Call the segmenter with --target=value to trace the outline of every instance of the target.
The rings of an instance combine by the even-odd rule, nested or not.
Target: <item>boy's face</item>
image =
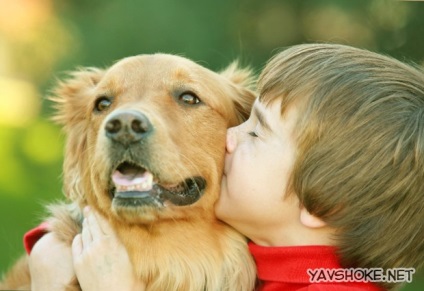
[[[296,150],[294,131],[298,113],[295,106],[288,107],[286,114],[281,117],[280,103],[275,101],[267,106],[256,100],[250,118],[244,123],[236,127],[229,129],[227,134],[225,167],[220,198],[216,206],[216,213],[219,218],[231,225],[256,243],[272,245],[270,235],[283,236],[293,230],[293,223],[298,220],[299,212],[299,203],[296,195],[287,195],[286,190],[295,160]]]

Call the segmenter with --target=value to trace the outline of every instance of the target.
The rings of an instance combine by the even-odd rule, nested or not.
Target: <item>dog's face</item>
[[[104,214],[129,223],[150,223],[157,220],[186,218],[194,211],[210,210],[217,198],[224,160],[226,129],[241,122],[249,112],[255,95],[241,84],[236,70],[220,75],[184,58],[170,55],[157,54],[139,56],[123,59],[105,71],[92,70],[76,73],[73,80],[62,84],[56,92],[60,108],[58,118],[65,126],[68,136],[67,150],[65,156],[65,189],[70,196],[95,207]]]

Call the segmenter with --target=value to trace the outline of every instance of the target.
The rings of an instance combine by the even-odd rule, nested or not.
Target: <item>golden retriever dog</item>
[[[56,121],[63,124],[67,139],[64,164],[64,190],[71,203],[50,205],[51,215],[49,221],[50,229],[70,245],[73,238],[80,230],[82,208],[87,205],[96,210],[109,221],[128,251],[136,273],[147,285],[147,290],[167,291],[172,290],[191,291],[253,290],[255,279],[255,265],[248,251],[246,239],[230,227],[217,219],[214,214],[214,205],[219,195],[225,152],[226,128],[240,124],[249,114],[255,95],[250,89],[252,75],[249,70],[239,68],[234,63],[221,73],[215,73],[183,57],[164,54],[135,56],[123,59],[106,70],[92,68],[84,69],[71,74],[71,78],[59,84],[52,97],[57,106]],[[12,289],[30,285],[26,263],[24,258],[5,278],[3,287]],[[70,285],[68,290],[79,290],[78,284]]]

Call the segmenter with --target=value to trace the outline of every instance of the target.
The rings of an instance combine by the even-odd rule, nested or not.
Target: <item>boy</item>
[[[381,287],[390,288],[397,286],[369,271],[401,268],[409,274],[413,273],[410,268],[421,268],[424,260],[424,74],[419,70],[388,57],[342,45],[310,44],[295,46],[280,53],[267,64],[259,79],[260,98],[256,101],[249,120],[236,128],[230,129],[227,138],[227,156],[220,198],[216,206],[216,215],[252,240],[249,246],[257,264],[260,290],[377,290]],[[94,214],[85,213],[87,217],[83,233],[74,239],[73,256],[75,271],[84,291],[97,289],[106,282],[98,275],[96,263],[99,257],[109,259],[99,267],[108,266],[109,274],[123,280],[108,285],[112,290],[124,281],[136,284],[131,272],[123,267],[128,265],[123,247],[118,244],[108,225]],[[369,270],[367,280],[377,280],[376,284],[355,281],[352,275],[357,270]],[[317,273],[322,271],[338,270],[338,278],[325,283]],[[50,246],[40,240],[32,254],[31,263],[36,265],[44,246]],[[108,255],[107,248],[112,245],[115,250],[114,256]]]
[[[265,280],[264,290],[291,290],[307,286],[311,273],[307,269],[330,268],[382,268],[384,273],[389,268],[419,268],[424,260],[424,76],[421,71],[390,58],[370,52],[341,45],[311,44],[293,47],[279,54],[268,63],[259,79],[260,96],[254,106],[250,119],[242,125],[229,130],[227,141],[227,154],[220,198],[216,207],[217,216],[251,239],[250,249],[257,263],[259,279]],[[353,283],[320,285],[323,290],[353,288]],[[376,279],[381,286],[393,287],[373,273],[370,279]],[[311,247],[311,245],[335,245],[333,252],[325,247]],[[340,259],[339,263],[330,260],[335,254]],[[348,273],[338,279],[349,280]],[[319,287],[310,285],[311,291]],[[357,288],[369,288],[365,284]]]

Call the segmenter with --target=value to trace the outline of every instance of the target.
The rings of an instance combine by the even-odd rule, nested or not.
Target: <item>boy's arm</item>
[[[75,276],[72,260],[71,246],[66,245],[65,243],[61,241],[52,233],[47,233],[45,227],[39,226],[27,234],[26,248],[29,253],[28,263],[31,276],[31,290],[35,291],[42,290],[66,290],[66,286],[74,280]]]
[[[131,263],[125,248],[119,241],[112,229],[105,220],[92,213],[83,225],[83,234],[78,235],[74,240],[74,259],[71,247],[59,240],[54,233],[48,232],[48,223],[43,223],[24,234],[24,245],[29,257],[28,262],[32,280],[30,289],[34,291],[43,290],[66,290],[66,286],[76,277],[74,266],[78,274],[81,286],[88,290],[145,290],[145,284],[137,279],[134,275]],[[103,232],[97,231],[101,228],[109,234],[105,236]],[[86,232],[89,232],[91,240],[87,240]],[[98,273],[99,269],[104,271]]]

